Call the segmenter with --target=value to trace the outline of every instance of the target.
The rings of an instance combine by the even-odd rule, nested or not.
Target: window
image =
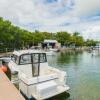
[[[44,53],[33,53],[31,54],[25,54],[20,56],[20,64],[32,64],[33,63],[34,64],[39,63],[43,63],[47,61],[46,58],[46,54]],[[31,61],[31,57],[32,55],[32,59]],[[32,60],[33,60],[33,61],[32,62]]]
[[[47,61],[46,58],[46,54],[42,53],[40,55],[40,62],[42,63]]]
[[[11,60],[16,63],[18,64],[18,56],[17,56],[13,54],[11,57]]]
[[[32,54],[33,59],[33,63],[38,63],[39,61],[39,54]]]
[[[44,53],[35,53],[33,54],[32,55],[33,59],[33,63],[43,63],[47,61],[46,58],[46,54]]]
[[[20,59],[20,64],[30,64],[31,62],[31,55],[29,54],[25,54],[21,56]]]

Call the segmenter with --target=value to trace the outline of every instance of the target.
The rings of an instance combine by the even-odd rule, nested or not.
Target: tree
[[[86,44],[86,46],[96,46],[97,42],[92,39],[87,39]]]
[[[61,43],[61,45],[68,45],[70,41],[70,34],[69,34],[66,32],[57,32],[56,37],[57,40],[59,40],[57,41]]]
[[[45,32],[40,32],[37,30],[34,32],[30,32],[26,30],[20,28],[20,27],[12,25],[12,23],[10,21],[6,20],[4,20],[1,16],[0,18],[0,47],[3,48],[1,47],[6,48],[12,48],[17,49],[29,46],[31,44],[39,45],[38,44],[38,43],[42,43],[44,40],[45,39],[54,39],[61,43],[61,45],[64,45],[69,46],[73,44],[76,46],[82,46],[84,45],[84,41],[86,44],[86,46],[94,46],[96,45],[96,41],[92,40],[87,40],[86,42],[84,40],[82,36],[81,37],[79,32],[75,32],[71,35],[70,33],[66,32],[59,32],[55,33]]]

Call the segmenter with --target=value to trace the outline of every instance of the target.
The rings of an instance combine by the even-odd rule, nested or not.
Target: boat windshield
[[[20,56],[20,64],[26,64],[39,63],[43,63],[47,61],[46,56],[46,54],[44,53],[34,53],[32,54],[24,54]]]
[[[29,54],[23,54],[25,55],[21,55],[20,60],[20,64],[30,64],[31,62],[31,55]]]
[[[14,63],[18,64],[19,59],[18,56],[13,54],[11,57],[11,59]]]

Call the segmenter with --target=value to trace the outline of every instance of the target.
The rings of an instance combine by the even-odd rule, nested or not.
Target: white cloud
[[[38,29],[42,31],[54,31],[52,32],[59,31],[70,31],[68,32],[78,31],[82,33],[82,34],[85,38],[90,37],[90,33],[92,33],[93,34],[91,38],[98,38],[98,40],[100,36],[98,31],[100,31],[99,29],[100,27],[100,17],[94,16],[95,15],[99,15],[100,9],[100,5],[99,7],[100,1],[100,0],[55,0],[57,1],[53,0],[52,1],[51,3],[50,0],[19,0],[21,1],[15,0],[0,0],[0,16],[6,18],[4,19],[8,19],[13,22],[13,23],[26,29],[33,30]],[[50,2],[47,2],[48,1]],[[92,17],[93,16],[95,17]]]
[[[98,25],[93,25],[89,27],[87,27],[89,28],[83,31],[83,35],[85,38],[89,38],[97,40],[100,40],[100,23],[99,25],[97,24]]]
[[[100,0],[74,0],[76,1],[75,10],[77,15],[82,16],[89,16],[97,14],[99,11],[100,13]]]
[[[53,25],[55,24],[56,25],[61,23],[62,22],[69,20],[69,16],[66,15],[62,16],[59,15],[58,17],[59,12],[60,14],[64,9],[66,12],[66,8],[64,4],[68,2],[66,2],[67,0],[58,1],[57,3],[51,4],[47,3],[49,4],[46,4],[42,2],[46,0],[33,0],[35,1],[31,0],[20,0],[20,2],[19,2],[16,0],[9,0],[9,3],[8,0],[1,0],[0,3],[1,7],[0,5],[0,16],[2,16],[6,18],[11,20],[12,21],[16,23],[23,24],[34,23],[41,24],[45,24],[49,25],[47,24]]]
[[[30,0],[20,0],[20,2],[19,2],[16,0],[8,0],[10,1],[6,0],[0,0],[0,16],[5,17],[3,18],[9,19],[14,22],[16,23],[20,23],[19,24],[25,21],[26,22],[31,22],[30,18],[33,18],[30,16],[32,16],[31,12],[32,14],[32,9],[34,12],[34,9],[32,8],[33,4],[32,6],[32,1]]]

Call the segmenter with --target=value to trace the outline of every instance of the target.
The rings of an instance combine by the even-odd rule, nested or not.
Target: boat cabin
[[[38,76],[43,73],[41,72],[45,70],[42,69],[44,69],[48,66],[47,62],[46,53],[42,52],[38,51],[40,52],[32,51],[34,50],[26,51],[28,50],[24,51],[26,50],[22,51],[18,51],[20,52],[16,51],[15,51],[11,57],[11,60],[13,64],[11,66],[13,65],[17,67],[15,68],[19,68],[17,69],[20,70],[24,73],[30,77],[33,77]],[[45,63],[45,67],[44,65]]]

